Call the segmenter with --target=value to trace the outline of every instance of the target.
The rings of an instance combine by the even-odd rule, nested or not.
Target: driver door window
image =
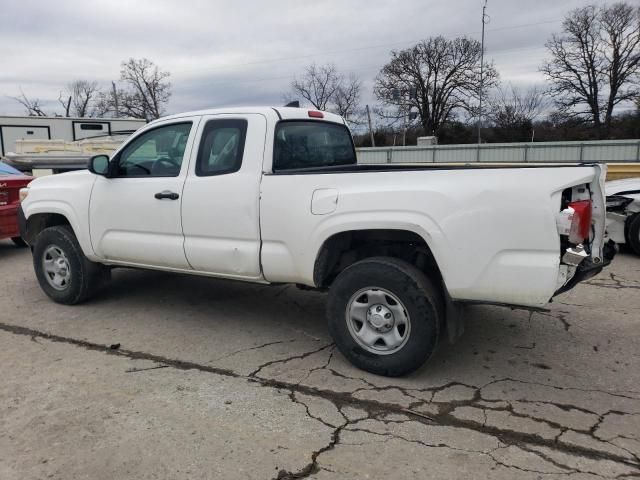
[[[139,136],[120,153],[118,162],[117,177],[174,177],[179,175],[189,134],[192,126],[191,122],[187,122],[162,126],[149,131]]]

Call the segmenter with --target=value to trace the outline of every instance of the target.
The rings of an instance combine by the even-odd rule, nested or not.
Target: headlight
[[[26,199],[29,193],[29,187],[24,187],[19,190],[19,201],[22,202]]]

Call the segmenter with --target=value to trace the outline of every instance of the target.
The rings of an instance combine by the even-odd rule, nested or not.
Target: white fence
[[[521,162],[562,163],[587,162],[610,162],[631,163],[640,162],[640,140],[608,140],[606,141],[513,143],[441,145],[418,147],[373,147],[357,149],[358,163],[369,164],[400,163],[474,163],[478,162],[501,163]]]

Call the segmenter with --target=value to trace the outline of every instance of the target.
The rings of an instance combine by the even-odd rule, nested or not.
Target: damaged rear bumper
[[[585,256],[575,268],[575,272],[573,275],[564,285],[557,289],[553,296],[556,296],[571,289],[581,282],[590,279],[602,271],[604,267],[609,265],[617,252],[617,245],[612,241],[610,241],[604,245],[602,251],[603,255],[599,262],[596,263],[591,256]]]

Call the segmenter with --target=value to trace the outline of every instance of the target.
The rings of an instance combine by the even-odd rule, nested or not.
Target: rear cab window
[[[273,172],[299,169],[328,167],[346,165],[352,165],[357,164],[355,150],[350,132],[346,126],[341,124],[322,121],[304,120],[285,120],[278,123],[275,131]]]

